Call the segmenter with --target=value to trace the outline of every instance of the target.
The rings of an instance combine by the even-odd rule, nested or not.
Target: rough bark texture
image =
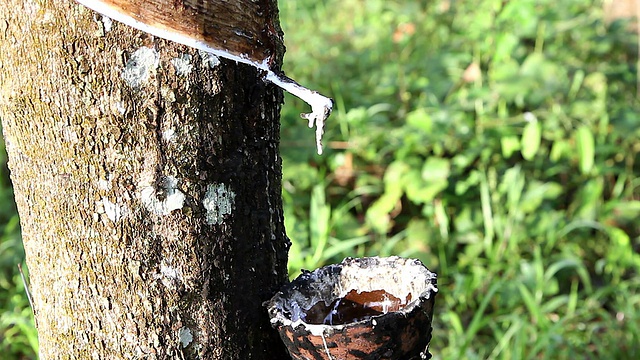
[[[219,63],[191,49],[155,38],[120,24],[103,21],[102,17],[70,0],[8,0],[0,8],[0,109],[29,268],[42,359],[70,358],[119,359],[123,358],[282,359],[287,355],[261,304],[287,280],[286,261],[288,242],[284,230],[280,196],[279,113],[283,93],[262,81],[254,68],[223,61]]]

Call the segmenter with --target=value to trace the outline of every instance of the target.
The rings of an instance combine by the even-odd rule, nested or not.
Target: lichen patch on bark
[[[149,78],[151,73],[157,69],[160,57],[157,51],[148,47],[141,47],[133,53],[122,71],[122,79],[130,86],[134,88],[140,88]]]
[[[174,211],[182,208],[185,200],[185,195],[181,191],[177,189],[178,180],[172,176],[166,176],[162,181],[160,189],[157,189],[154,185],[149,183],[145,184],[141,184],[139,194],[140,199],[145,207],[148,211],[157,215],[167,215]]]
[[[118,200],[115,203],[110,201],[107,197],[103,197],[101,201],[104,213],[107,217],[110,220],[114,223],[116,223],[128,214],[128,210],[126,206],[119,204]]]
[[[171,61],[172,65],[173,65],[177,75],[186,77],[190,74],[193,68],[192,60],[192,56],[189,54],[183,54],[179,57],[173,58]]]
[[[225,184],[209,184],[207,188],[204,199],[202,201],[203,205],[206,210],[206,222],[210,225],[219,225],[223,223],[225,219],[225,217],[231,214],[234,207],[235,193],[228,188]]]

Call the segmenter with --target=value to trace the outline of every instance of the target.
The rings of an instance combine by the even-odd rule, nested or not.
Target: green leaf
[[[420,108],[408,114],[406,119],[407,125],[413,128],[418,129],[427,133],[431,133],[433,126],[433,121],[428,113],[422,108]]]
[[[402,185],[406,192],[407,198],[411,201],[417,204],[426,203],[432,200],[443,190],[448,186],[448,178],[450,171],[450,161],[446,159],[431,157],[424,164],[421,171],[417,169],[412,169],[405,174],[402,179]]]
[[[515,136],[505,136],[500,139],[501,141],[501,145],[503,157],[508,158],[512,156],[514,152],[515,152],[521,149],[521,147],[519,139]]]
[[[326,203],[325,188],[324,184],[320,183],[313,187],[310,205],[310,216],[309,220],[310,236],[310,241],[314,254],[312,259],[313,263],[318,263],[322,258],[322,254],[325,250],[328,241],[330,225],[331,207]]]
[[[367,210],[366,215],[367,221],[376,232],[383,234],[387,232],[390,224],[390,217],[389,213],[394,209],[402,194],[400,190],[383,194],[379,199],[375,201],[373,205]]]
[[[395,161],[386,169],[384,177],[384,192],[373,204],[366,212],[367,223],[378,233],[386,233],[390,224],[390,218],[389,213],[395,208],[403,193],[402,188],[403,177],[411,170],[410,166],[406,163],[401,161]]]
[[[450,171],[450,161],[447,159],[431,157],[424,164],[422,170],[422,179],[428,182],[431,181],[439,181],[446,180],[449,175]]]
[[[589,173],[593,167],[595,158],[595,143],[593,134],[587,126],[583,126],[578,128],[576,134],[576,142],[579,164],[579,168],[582,173],[585,174]]]
[[[421,204],[429,202],[435,198],[440,192],[446,188],[448,183],[446,178],[438,178],[425,181],[421,176],[419,170],[414,170],[407,174],[403,179],[403,185],[406,191],[407,198],[414,203]]]
[[[571,152],[571,148],[569,143],[565,140],[560,139],[555,141],[553,143],[549,157],[551,161],[555,162],[559,162],[562,158]]]
[[[522,136],[521,141],[521,153],[524,159],[530,161],[534,158],[538,151],[540,147],[541,141],[541,126],[537,119],[533,118],[525,125]]]

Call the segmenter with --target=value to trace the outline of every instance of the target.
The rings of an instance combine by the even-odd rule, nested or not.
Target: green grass
[[[605,25],[601,2],[583,1],[326,1],[280,1],[280,8],[288,49],[284,69],[299,82],[334,97],[337,105],[324,139],[328,146],[325,157],[313,154],[313,135],[297,116],[306,106],[289,96],[284,110],[282,144],[286,225],[293,242],[289,272],[294,276],[303,268],[313,268],[351,256],[396,254],[420,259],[440,276],[432,351],[435,359],[634,359],[640,357],[640,184],[640,111],[636,86],[637,39],[623,21]]]
[[[605,24],[600,1],[499,1],[279,0],[288,51],[284,61],[288,76],[335,99],[337,105],[325,135],[326,155],[315,155],[314,136],[298,113],[308,111],[307,106],[289,95],[282,116],[283,195],[288,233],[294,243],[290,255],[290,276],[351,256],[396,255],[419,258],[440,277],[431,351],[436,359],[640,359],[640,105],[637,93],[637,38],[623,21]],[[15,265],[24,258],[17,242],[18,232],[5,174],[0,203],[0,269],[2,316],[0,323],[0,339],[15,358],[33,343],[33,332],[22,325],[31,317]]]

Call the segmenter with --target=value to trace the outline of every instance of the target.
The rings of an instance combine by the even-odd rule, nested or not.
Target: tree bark
[[[258,72],[251,67],[209,57],[192,49],[162,40],[104,18],[70,0],[9,0],[0,7],[0,110],[29,270],[42,359],[71,358],[118,359],[132,358],[281,359],[288,357],[276,332],[271,329],[266,311],[262,306],[287,279],[287,252],[289,243],[284,230],[281,197],[281,161],[279,155],[279,112],[283,97],[279,89],[262,81]],[[276,9],[275,0],[263,0],[260,5]],[[277,10],[271,13],[277,25]],[[283,54],[275,56],[279,65]]]

